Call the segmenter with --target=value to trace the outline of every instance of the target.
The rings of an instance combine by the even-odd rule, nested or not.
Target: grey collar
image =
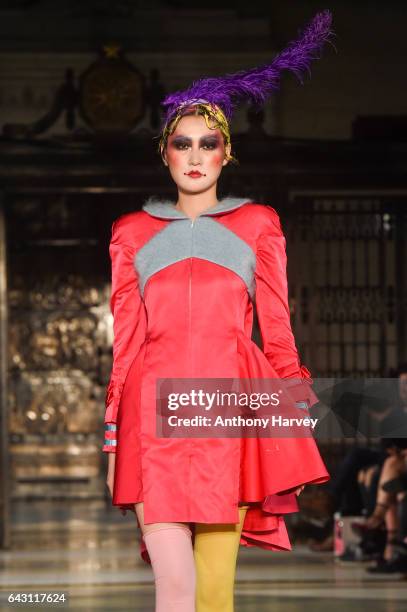
[[[152,216],[167,219],[185,219],[190,218],[183,212],[176,209],[174,202],[167,200],[159,199],[151,196],[142,206],[143,210]],[[228,196],[228,197],[223,198],[214,206],[202,212],[199,216],[214,215],[234,210],[240,207],[244,204],[253,201],[250,197],[244,198],[240,198]]]

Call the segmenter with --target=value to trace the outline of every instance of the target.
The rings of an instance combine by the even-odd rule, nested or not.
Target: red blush
[[[181,164],[185,164],[185,162],[183,159],[182,155],[182,151],[178,151],[172,147],[168,147],[167,150],[167,159],[168,163],[177,168],[181,166]]]
[[[212,167],[217,167],[222,164],[223,159],[224,155],[223,151],[212,153],[214,154],[210,156],[209,165]]]

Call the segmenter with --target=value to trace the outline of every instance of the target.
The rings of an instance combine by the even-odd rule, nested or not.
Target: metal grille
[[[406,201],[400,198],[323,196],[308,197],[300,196],[294,198],[289,215],[284,221],[287,243],[289,279],[296,334],[304,362],[309,362],[315,376],[327,377],[384,376],[405,357],[406,281]]]

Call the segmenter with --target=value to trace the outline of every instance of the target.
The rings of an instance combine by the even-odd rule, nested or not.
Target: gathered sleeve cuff
[[[116,435],[117,425],[113,423],[105,423],[105,435],[103,449],[102,447],[103,452],[115,452],[116,450],[117,440]]]
[[[288,296],[286,240],[282,230],[278,213],[273,208],[265,206],[263,225],[257,240],[255,277],[256,283],[256,292],[255,297],[258,320],[263,343],[263,352],[280,379],[295,379],[289,389],[291,395],[299,408],[307,409],[319,401],[311,386],[313,382],[310,371],[305,366],[301,365],[291,326]]]
[[[125,380],[130,367],[146,337],[146,316],[145,307],[139,290],[138,277],[133,263],[137,248],[132,237],[131,226],[126,215],[117,220],[112,227],[112,236],[109,249],[112,269],[112,285],[110,303],[110,307],[113,317],[113,363],[110,379],[106,389],[105,404],[105,439],[103,447],[103,452],[115,452],[117,448],[117,416]]]

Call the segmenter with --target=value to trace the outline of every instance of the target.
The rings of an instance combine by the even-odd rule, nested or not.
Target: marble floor
[[[134,514],[129,513],[124,517],[106,502],[75,502],[35,502],[13,505],[11,550],[0,550],[0,610],[68,609],[85,611],[121,611],[148,612],[154,609],[153,579],[151,568],[140,559]],[[296,545],[293,553],[278,553],[240,547],[235,593],[235,612],[307,612],[335,612],[363,610],[393,612],[407,611],[407,576],[379,577],[366,573],[366,563],[337,564],[330,553],[312,553],[303,545]],[[65,593],[65,600],[48,604],[8,603],[9,594]]]

